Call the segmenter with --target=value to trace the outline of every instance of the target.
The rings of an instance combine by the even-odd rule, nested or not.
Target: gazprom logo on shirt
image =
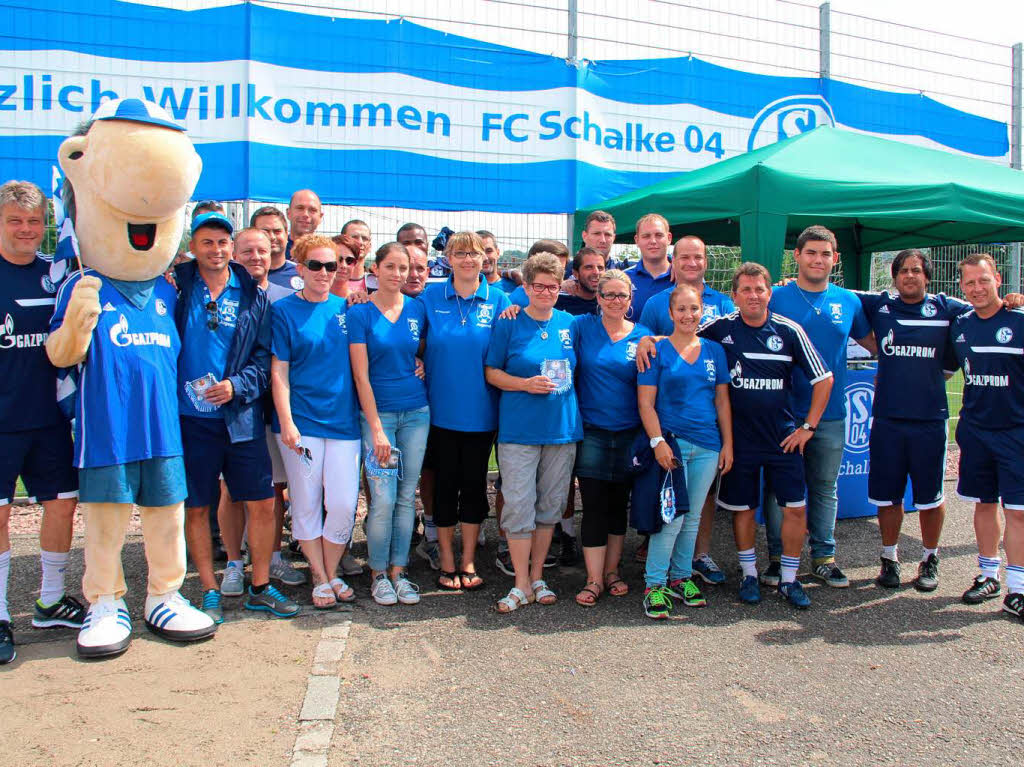
[[[166,348],[171,348],[171,339],[168,334],[149,331],[150,332],[134,333],[130,332],[126,317],[122,313],[118,322],[110,327],[109,336],[111,343],[118,347],[137,346],[160,346]]]
[[[13,319],[10,314],[7,314],[3,323],[0,327],[0,349],[19,348],[30,348],[42,346],[48,337],[48,333],[38,333],[16,334]]]
[[[845,392],[848,415],[846,421],[845,443],[847,451],[854,453],[861,453],[867,451],[869,447],[869,438],[872,419],[871,415],[874,395],[874,389],[871,384],[863,382],[856,382],[847,386]]]
[[[898,345],[894,344],[894,333],[891,328],[888,333],[881,339],[880,348],[883,355],[890,356],[909,357],[934,359],[937,351],[935,347],[908,345]]]

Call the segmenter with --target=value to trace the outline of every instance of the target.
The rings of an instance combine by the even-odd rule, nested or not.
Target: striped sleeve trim
[[[796,323],[781,315],[776,314],[772,317],[782,325],[788,327],[794,332],[797,341],[814,374],[810,377],[812,384],[830,376],[831,373],[803,329]]]

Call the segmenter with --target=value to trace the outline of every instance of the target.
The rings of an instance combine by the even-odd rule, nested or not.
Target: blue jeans
[[[410,543],[415,522],[414,500],[429,432],[429,406],[418,409],[378,413],[383,429],[391,445],[401,450],[402,476],[367,477],[370,490],[370,499],[366,527],[369,567],[375,571],[385,571],[389,566],[404,567],[408,564]],[[361,415],[362,447],[364,456],[373,446],[373,437],[368,422]]]
[[[811,556],[814,563],[835,559],[835,541],[834,536],[837,512],[837,480],[845,443],[845,420],[820,421],[814,435],[805,446],[804,456],[805,474],[807,486],[807,520]],[[773,494],[765,492],[765,514],[768,549],[771,559],[781,559],[782,551],[781,530],[782,516]]]
[[[717,472],[719,452],[700,447],[677,437],[682,464],[685,471],[689,510],[686,514],[678,515],[671,523],[664,525],[659,532],[651,536],[649,540],[645,577],[647,587],[662,585],[672,580],[689,578],[692,574],[692,558],[703,505]]]

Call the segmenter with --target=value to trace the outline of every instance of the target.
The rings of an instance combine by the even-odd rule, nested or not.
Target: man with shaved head
[[[292,194],[286,213],[289,223],[289,237],[285,257],[290,258],[292,243],[303,235],[315,232],[318,228],[322,219],[322,209],[320,199],[316,193],[309,189],[301,189]]]

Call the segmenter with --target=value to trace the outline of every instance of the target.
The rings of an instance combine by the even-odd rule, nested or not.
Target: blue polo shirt
[[[619,431],[639,427],[640,419],[637,404],[637,380],[636,351],[640,340],[651,333],[650,329],[640,324],[635,324],[629,334],[613,344],[599,316],[590,314],[576,317],[576,352],[579,361],[576,378],[576,388],[583,424],[611,431]]]
[[[526,293],[525,289],[522,285],[518,285],[509,295],[510,302],[515,305],[522,307],[526,307],[529,303],[529,297]]]
[[[0,379],[6,383],[0,389],[0,432],[14,432],[51,427],[67,423],[57,405],[57,372],[50,362],[45,347],[55,303],[56,289],[48,276],[52,260],[38,255],[27,265],[16,265],[0,256]]]
[[[659,276],[650,275],[642,259],[636,265],[625,270],[626,274],[630,277],[633,287],[632,310],[632,317],[641,317],[644,308],[648,300],[658,293],[672,286],[671,277],[672,273],[671,262],[665,273]]]
[[[233,271],[228,269],[229,280],[225,288],[216,299],[218,325],[213,331],[208,326],[213,314],[205,308],[212,299],[209,289],[197,270],[194,278],[196,282],[187,311],[177,378],[180,415],[205,418],[224,418],[220,408],[211,406],[210,410],[198,410],[186,391],[186,383],[210,373],[219,381],[224,377],[227,358],[236,327],[241,290],[238,280]]]
[[[79,468],[105,467],[156,458],[182,456],[176,373],[180,342],[174,319],[176,290],[162,278],[156,279],[128,298],[102,277],[99,299],[101,310],[80,374],[75,404],[75,465]],[[58,293],[56,308],[50,324],[50,332],[56,331],[63,323],[72,290],[80,278],[77,271],[64,281]]]
[[[533,445],[573,443],[582,439],[582,426],[575,388],[571,383],[576,372],[575,329],[572,316],[555,309],[547,323],[539,323],[522,310],[514,320],[497,320],[485,360],[485,366],[503,370],[510,375],[525,378],[541,375],[546,360],[565,367],[570,383],[564,390],[541,395],[518,391],[501,391],[499,403],[499,427],[498,442]]]
[[[691,364],[681,357],[669,339],[665,338],[657,343],[657,354],[648,370],[638,376],[638,385],[657,387],[655,408],[662,430],[671,432],[679,438],[709,450],[721,450],[721,435],[718,427],[715,400],[716,385],[730,383],[729,367],[722,345],[709,339],[700,339],[700,356]]]
[[[470,432],[494,431],[497,427],[498,390],[486,383],[484,373],[484,360],[497,316],[509,306],[507,294],[482,280],[475,294],[468,299],[457,296],[450,276],[445,282],[430,284],[419,298],[425,308],[426,325],[424,361],[432,424],[450,430]]]
[[[794,281],[786,285],[773,289],[769,305],[770,310],[797,323],[807,335],[835,378],[829,401],[821,420],[826,421],[844,420],[846,416],[846,396],[847,346],[850,338],[858,339],[867,336],[872,330],[859,298],[853,292],[831,284],[822,292],[803,291]],[[796,367],[793,374],[792,411],[798,419],[804,418],[809,411],[812,387],[802,368]]]
[[[348,334],[346,318],[347,301],[332,294],[324,302],[309,302],[294,294],[272,305],[273,353],[276,358],[289,364],[288,377],[292,418],[300,434],[329,439],[360,440],[359,407],[349,361]],[[275,411],[272,426],[273,431],[280,434],[280,424]]]
[[[640,316],[640,322],[653,330],[653,335],[664,336],[671,335],[674,330],[674,324],[669,313],[669,299],[676,286],[672,285],[649,299]],[[704,283],[702,294],[703,306],[702,323],[735,311],[734,303],[729,297]]]
[[[350,344],[365,344],[367,353],[369,377],[378,412],[395,412],[422,408],[428,404],[425,384],[415,374],[415,359],[425,324],[426,315],[423,303],[403,295],[403,309],[396,322],[390,322],[372,301],[352,306],[346,314]]]
[[[299,275],[296,265],[293,261],[286,259],[282,266],[268,271],[267,278],[270,283],[274,284],[293,291],[302,290],[304,283],[303,279]]]
[[[513,281],[501,276],[498,280],[490,284],[492,288],[496,288],[509,295],[516,290],[519,286]]]

